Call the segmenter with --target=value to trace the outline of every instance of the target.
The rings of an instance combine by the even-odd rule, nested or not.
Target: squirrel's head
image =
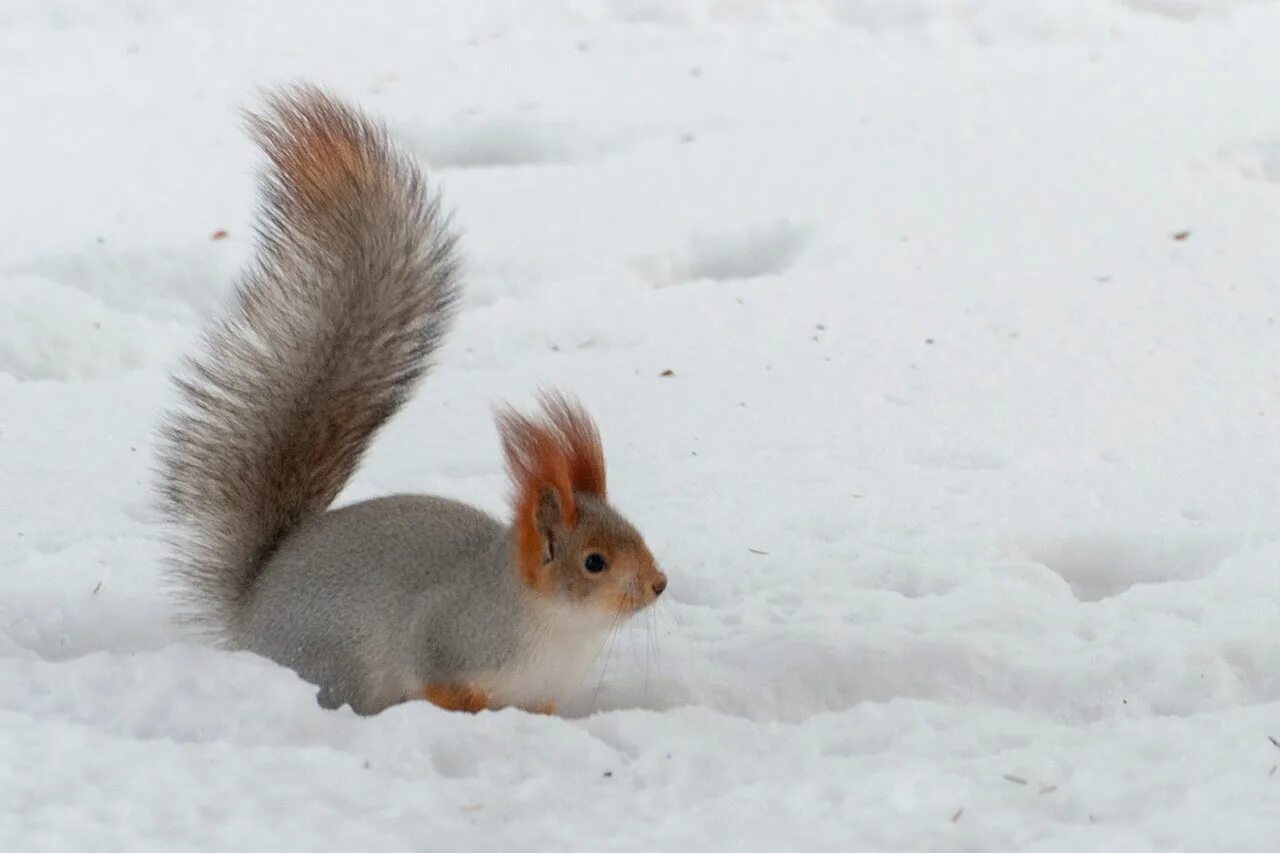
[[[606,502],[604,453],[597,428],[582,406],[560,394],[546,393],[541,396],[543,418],[535,420],[507,408],[498,414],[499,430],[514,491],[516,561],[523,580],[536,592],[576,605],[597,608],[610,615],[627,615],[648,606],[666,589],[667,581],[638,531]]]

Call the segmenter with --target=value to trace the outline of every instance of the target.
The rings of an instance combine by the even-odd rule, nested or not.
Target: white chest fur
[[[565,604],[538,602],[522,632],[519,653],[509,666],[493,674],[487,687],[491,704],[537,709],[564,698],[582,683],[602,649],[614,620],[607,614]]]

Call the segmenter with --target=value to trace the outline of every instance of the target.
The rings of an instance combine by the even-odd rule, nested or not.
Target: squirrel
[[[446,709],[473,712],[510,706],[548,714],[586,676],[611,629],[661,596],[668,582],[641,535],[607,500],[605,462],[598,428],[578,401],[561,393],[544,391],[533,416],[502,406],[495,415],[513,493],[511,520],[506,524],[469,505],[434,495],[394,495],[330,509],[377,431],[405,402],[433,361],[460,296],[456,238],[415,161],[392,142],[385,126],[321,89],[304,84],[268,92],[263,109],[247,114],[248,129],[269,160],[261,179],[254,257],[239,278],[228,314],[207,327],[199,350],[175,376],[179,403],[162,421],[158,455],[159,502],[176,550],[168,569],[194,621],[227,647],[255,652],[293,670],[316,687],[319,706],[369,715],[406,700],[425,699]]]

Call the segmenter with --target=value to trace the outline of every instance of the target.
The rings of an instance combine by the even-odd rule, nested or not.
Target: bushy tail
[[[390,143],[383,127],[319,90],[304,86],[273,93],[262,112],[249,117],[250,130],[271,161],[262,181],[256,257],[239,282],[229,314],[208,328],[202,348],[176,380],[184,403],[164,421],[160,461],[163,509],[176,526],[179,550],[174,571],[198,619],[221,634],[250,593],[261,568],[287,534],[303,520],[326,509],[344,486],[377,429],[403,404],[441,342],[457,296],[455,241],[417,166]]]

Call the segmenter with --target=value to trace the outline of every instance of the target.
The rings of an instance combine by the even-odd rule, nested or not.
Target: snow
[[[1280,296],[1279,6],[1205,0],[672,0],[332,4],[220,2],[9,0],[0,9],[0,187],[0,586],[0,850],[327,849],[1273,851],[1280,833]],[[489,410],[495,400],[529,401],[539,382],[573,389],[602,422],[615,500],[645,534],[672,580],[664,600],[620,634],[559,719],[506,711],[467,717],[415,702],[367,719],[317,708],[313,689],[268,660],[211,649],[172,623],[150,490],[154,424],[171,398],[166,378],[249,254],[255,155],[237,120],[260,87],[297,78],[324,82],[381,117],[431,168],[465,235],[467,303],[435,373],[383,435],[341,501],[406,490],[445,494],[500,512],[505,489]]]

